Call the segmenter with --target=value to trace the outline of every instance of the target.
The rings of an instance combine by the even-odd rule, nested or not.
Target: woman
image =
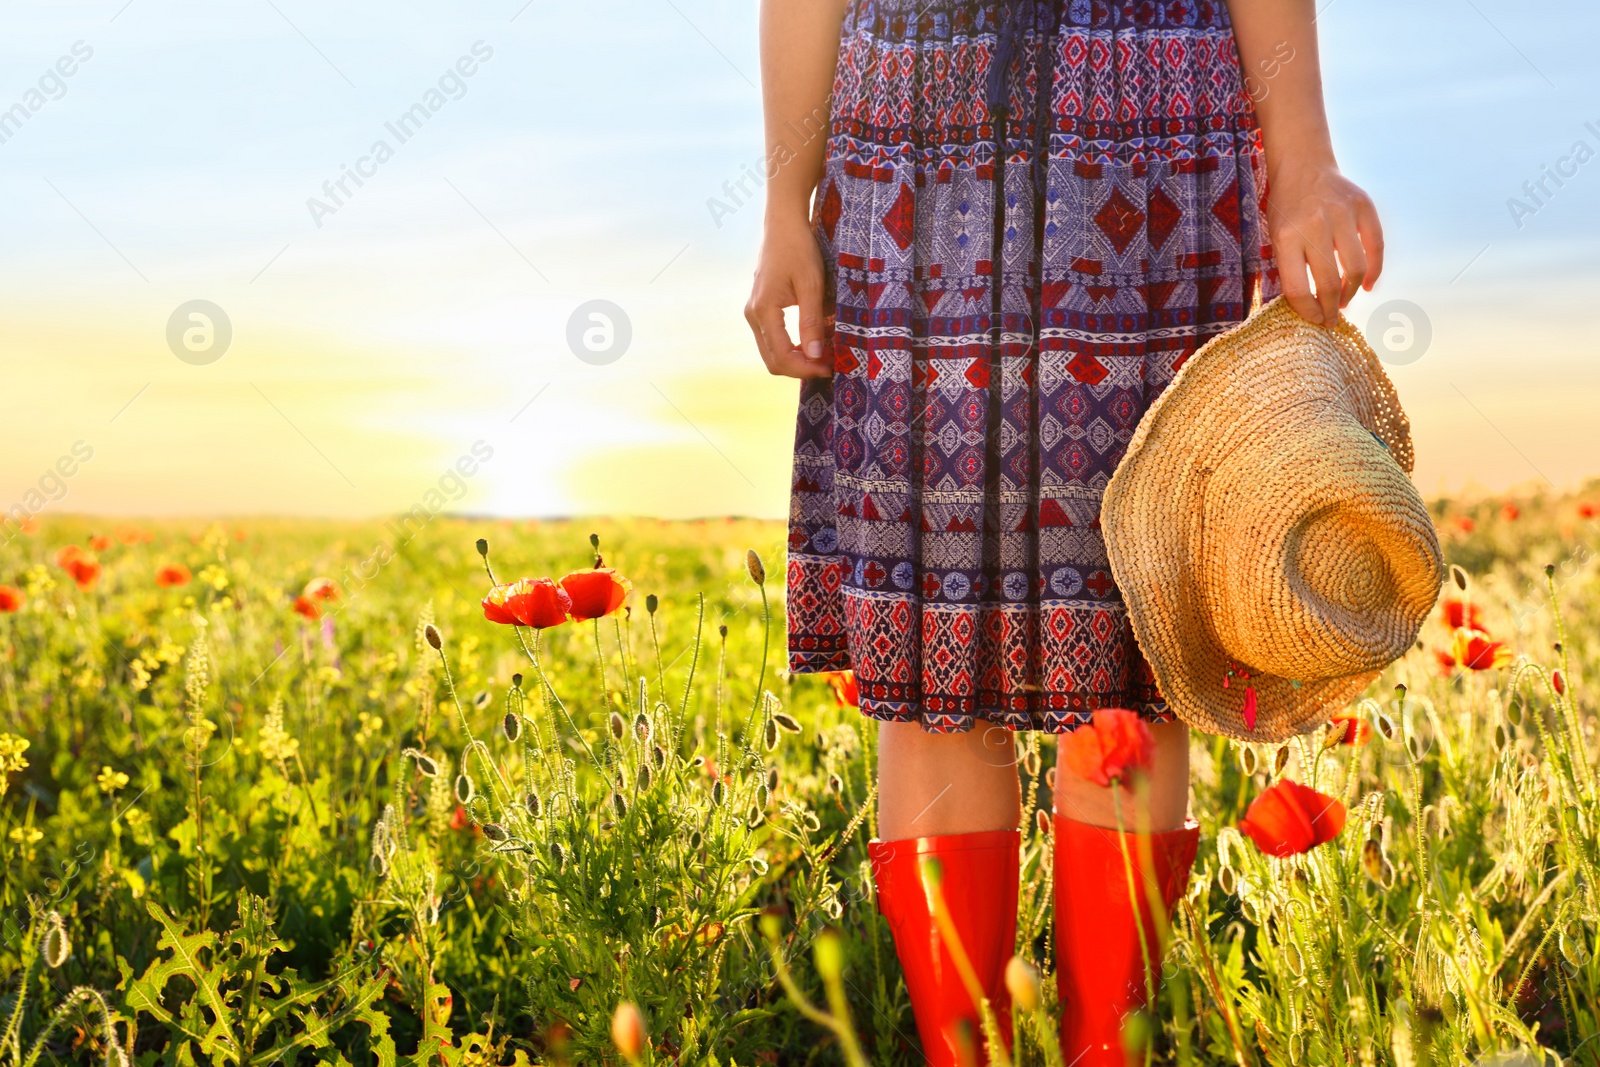
[[[880,720],[879,837],[872,851],[880,907],[891,921],[928,1062],[954,1064],[976,1016],[932,930],[916,868],[919,855],[940,858],[945,894],[990,997],[1004,1004],[1000,975],[1014,941],[1020,796],[1010,730],[1073,731],[1101,707],[1129,707],[1154,725],[1155,749],[1138,857],[1160,885],[1182,888],[1197,834],[1187,817],[1187,727],[1172,719],[1135,644],[1097,525],[1101,494],[1141,415],[1192,351],[1280,290],[1308,321],[1326,323],[1381,271],[1382,235],[1371,201],[1338,171],[1323,110],[1313,0],[762,0],[761,48],[769,181],[764,236],[746,316],[769,371],[802,379],[787,572],[791,667],[796,673],[854,669],[863,712]],[[1055,785],[1059,978],[1067,1061],[1121,1064],[1121,1020],[1144,1002],[1138,938],[1117,843],[1113,792],[1061,769]],[[798,305],[799,343],[787,334],[782,309]]]

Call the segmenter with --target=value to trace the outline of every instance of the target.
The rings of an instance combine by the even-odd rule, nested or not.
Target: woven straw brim
[[[1128,609],[1135,634],[1168,704],[1181,719],[1208,732],[1269,743],[1317,728],[1376,679],[1382,667],[1408,650],[1438,595],[1444,570],[1433,523],[1409,478],[1413,455],[1408,423],[1378,358],[1345,319],[1326,329],[1305,321],[1280,298],[1197,351],[1146,413],[1107,489],[1100,514],[1111,568]],[[1258,708],[1253,730],[1242,712],[1246,686],[1254,688]]]

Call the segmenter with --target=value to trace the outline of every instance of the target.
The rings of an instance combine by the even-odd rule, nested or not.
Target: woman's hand
[[[830,328],[824,317],[824,271],[820,248],[803,212],[768,215],[751,294],[744,312],[769,373],[798,378],[831,376],[833,367],[825,342]],[[783,308],[799,305],[799,345],[791,340],[784,322]]]
[[[1347,306],[1358,288],[1370,291],[1381,274],[1384,250],[1382,229],[1374,204],[1363,190],[1340,174],[1332,162],[1304,165],[1288,161],[1274,168],[1268,195],[1268,223],[1285,298],[1296,312],[1313,323],[1335,323],[1339,310]],[[1316,285],[1314,295],[1307,273]]]

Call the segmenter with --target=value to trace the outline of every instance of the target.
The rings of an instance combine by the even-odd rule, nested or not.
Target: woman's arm
[[[1382,272],[1383,236],[1377,213],[1368,195],[1340,174],[1333,151],[1324,107],[1313,0],[1227,0],[1248,91],[1254,100],[1265,143],[1268,174],[1268,224],[1286,298],[1295,311],[1312,322],[1331,324],[1359,287],[1370,291]],[[1316,284],[1314,297],[1307,279],[1307,270]]]
[[[810,199],[822,175],[829,120],[829,103],[846,0],[762,0],[760,12],[760,50],[766,154],[767,195],[763,235],[752,292],[744,313],[770,373],[804,378],[831,374],[832,367],[823,360],[825,331],[822,257],[810,228]],[[800,347],[789,338],[783,319],[784,307],[799,306]]]

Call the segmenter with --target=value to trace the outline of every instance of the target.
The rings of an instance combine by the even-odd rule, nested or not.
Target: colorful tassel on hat
[[[1245,726],[1249,731],[1254,731],[1257,717],[1257,695],[1253,686],[1246,686],[1245,691],[1242,715]]]

